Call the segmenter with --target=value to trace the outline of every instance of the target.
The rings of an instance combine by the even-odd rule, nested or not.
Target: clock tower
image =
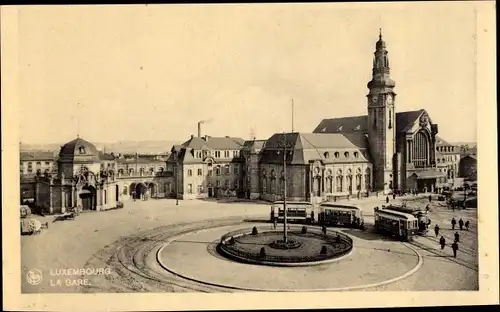
[[[379,39],[376,44],[376,49],[374,56],[372,74],[372,79],[367,85],[369,92],[367,96],[368,120],[368,137],[373,165],[373,186],[374,190],[388,190],[394,187],[393,165],[396,151],[396,126],[395,99],[396,95],[394,91],[395,83],[390,76],[390,68],[388,54],[385,43],[382,38],[382,34],[380,30]]]

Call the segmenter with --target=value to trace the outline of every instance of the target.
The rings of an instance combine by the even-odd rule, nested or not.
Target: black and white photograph
[[[171,310],[235,307],[258,307],[242,296],[267,296],[258,308],[325,307],[436,305],[498,303],[498,234],[495,43],[494,2],[201,4],[2,6],[2,203],[4,247],[4,284],[21,299],[10,303],[18,309],[69,309],[146,310],[153,307]],[[201,294],[221,295],[215,305],[197,298]]]

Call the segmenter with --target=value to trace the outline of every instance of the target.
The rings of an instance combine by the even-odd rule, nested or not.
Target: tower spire
[[[379,30],[379,40],[382,40],[382,31],[380,27]]]

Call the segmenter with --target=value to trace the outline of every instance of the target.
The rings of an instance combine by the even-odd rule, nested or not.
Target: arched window
[[[276,195],[277,193],[276,186],[277,182],[276,184],[276,179],[275,177],[271,177],[271,185],[270,185],[271,187],[270,192],[271,194],[275,194]]]
[[[340,170],[337,171],[336,180],[336,192],[342,192],[343,190],[343,178],[342,171]]]
[[[324,152],[324,156],[325,158],[329,158],[329,153],[328,152]]]
[[[134,169],[132,168],[129,169],[129,174],[132,175],[134,174]]]
[[[339,158],[339,154],[340,156],[339,152],[335,152],[334,155],[335,158]]]
[[[370,170],[368,167],[365,172],[365,189],[368,190],[366,191],[371,190],[371,175]]]
[[[267,192],[267,179],[268,178],[264,177],[262,179],[262,191],[265,195]]]
[[[345,152],[344,154],[345,158],[349,158],[349,152]]]
[[[423,129],[415,134],[413,141],[414,141],[412,155],[412,161],[415,167],[420,168],[424,167],[429,165],[429,141],[427,133]]]
[[[85,147],[81,146],[82,147],[78,147],[80,148],[78,149],[80,154],[85,154]]]
[[[215,169],[216,176],[220,176],[221,171],[220,166],[216,166]]]
[[[333,187],[333,180],[332,176],[327,176],[326,181],[326,193],[332,193]]]

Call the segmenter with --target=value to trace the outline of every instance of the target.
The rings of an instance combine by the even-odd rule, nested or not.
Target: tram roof
[[[323,203],[319,205],[321,206],[319,207],[332,208],[336,208],[349,209],[360,210],[360,208],[354,205],[345,205],[333,203]]]
[[[296,205],[308,205],[312,206],[313,204],[309,202],[297,201],[286,201],[287,204]],[[276,205],[284,204],[284,202],[282,201],[276,201],[271,204]]]
[[[403,217],[409,220],[417,220],[417,218],[411,214],[401,212],[393,210],[379,209],[378,212],[394,216]]]

